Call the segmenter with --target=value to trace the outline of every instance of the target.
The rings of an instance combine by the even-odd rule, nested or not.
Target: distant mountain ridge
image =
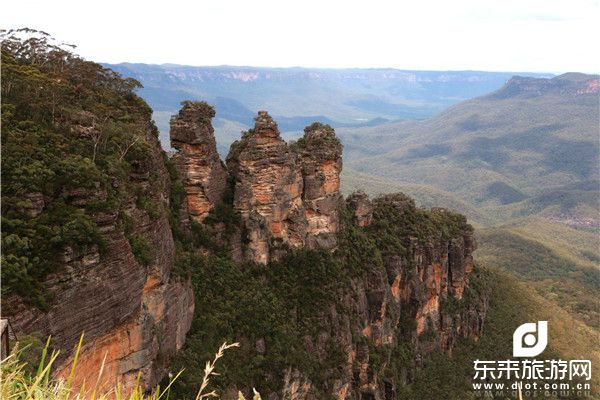
[[[507,98],[515,96],[526,96],[530,97],[541,96],[545,94],[556,94],[566,96],[575,96],[585,94],[596,94],[600,93],[600,81],[597,75],[589,75],[581,73],[566,73],[550,79],[515,76],[510,79],[503,87],[492,95],[494,98]]]
[[[487,95],[456,104],[428,120],[395,122],[368,128],[339,129],[338,134],[345,147],[343,188],[347,193],[360,187],[372,194],[390,191],[402,191],[412,196],[422,205],[428,207],[447,207],[462,212],[478,225],[476,258],[483,264],[506,270],[527,282],[555,308],[565,310],[576,319],[597,331],[600,306],[597,295],[600,284],[600,125],[600,76],[575,73],[568,73],[549,79],[515,76],[499,89]]]
[[[528,77],[513,77],[501,88],[489,94],[453,106],[429,120],[385,124],[372,128],[340,129],[340,137],[349,151],[346,166],[358,172],[377,175],[399,184],[429,185],[453,194],[479,208],[486,208],[491,215],[513,218],[542,213],[547,217],[573,222],[589,221],[597,208],[597,196],[592,195],[599,188],[598,159],[599,147],[598,114],[600,79],[597,75],[569,73],[548,80]]]
[[[455,103],[491,92],[501,87],[515,73],[466,71],[411,71],[391,69],[334,69],[242,67],[226,66],[200,67],[169,64],[157,65],[123,63],[104,65],[126,76],[139,80],[145,87],[138,92],[151,106],[155,112],[154,117],[160,130],[163,146],[168,147],[167,134],[169,117],[179,109],[180,102],[187,99],[205,100],[215,106],[218,130],[222,153],[226,152],[229,142],[238,135],[240,130],[251,127],[255,110],[268,109],[279,122],[282,132],[301,131],[307,124],[317,120],[338,127],[351,127],[372,126],[400,119],[422,119],[430,117]],[[528,76],[539,78],[553,76],[549,74],[523,73]]]
[[[2,42],[2,196],[2,304],[18,339],[41,349],[45,337],[52,335],[53,360],[61,364],[52,379],[69,376],[66,390],[85,392],[85,381],[99,372],[93,393],[143,393],[164,393],[160,384],[172,398],[202,397],[203,371],[209,373],[214,350],[226,340],[240,341],[234,354],[219,361],[218,374],[212,373],[210,389],[232,400],[257,390],[270,400],[339,398],[347,400],[472,399],[473,360],[509,360],[514,329],[526,321],[548,320],[551,340],[543,358],[600,361],[597,289],[600,285],[598,231],[562,216],[598,217],[597,78],[570,74],[549,80],[516,78],[492,94],[455,105],[433,118],[348,128],[342,133],[350,173],[341,180],[342,146],[332,126],[313,122],[298,141],[287,143],[267,111],[259,111],[253,128],[239,135],[225,160],[217,154],[212,105],[189,100],[171,121],[172,157],[162,152],[149,105],[134,93],[137,83],[51,45],[43,37],[23,42],[12,35]],[[474,229],[463,216],[446,209],[424,210],[402,192],[370,199],[363,191],[344,198],[340,191],[358,178],[377,190],[409,187],[419,198],[449,204],[503,228]],[[220,119],[217,132],[243,127],[249,105],[223,92],[216,102],[231,119]],[[308,87],[273,85],[288,94],[281,99],[328,102],[344,91],[328,93],[329,85],[313,96]],[[215,90],[261,81],[234,73],[234,80],[216,81]],[[300,103],[286,105],[294,112],[285,123],[292,125],[312,116],[300,113]],[[338,100],[374,108],[382,106],[383,91],[370,100]],[[187,89],[165,82],[167,104]],[[525,282],[481,266],[479,262],[509,271]],[[360,118],[354,124],[372,125],[386,117]],[[260,86],[251,88],[260,99],[273,93]],[[50,380],[48,364],[35,381]],[[166,108],[153,114],[167,120],[172,112]],[[334,120],[330,108],[317,115]],[[165,380],[169,371],[183,371],[173,379]],[[8,393],[22,390],[19,382]]]

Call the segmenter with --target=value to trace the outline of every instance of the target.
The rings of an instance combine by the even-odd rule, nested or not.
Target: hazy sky
[[[176,63],[194,65],[223,65],[330,67],[391,67],[405,69],[571,72],[600,72],[600,53],[597,48],[600,35],[600,9],[598,0],[446,0],[386,1],[374,0],[352,1],[303,0],[299,1],[273,0],[215,0],[115,1],[19,0],[2,2],[0,9],[0,28],[28,27],[46,31],[58,39],[77,45],[77,52],[86,58],[100,62]]]

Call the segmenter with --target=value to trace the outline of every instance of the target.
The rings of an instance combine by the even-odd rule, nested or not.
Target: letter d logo
[[[513,338],[513,357],[533,357],[538,355],[543,352],[547,345],[548,339],[548,321],[539,321],[536,323],[526,323],[521,325],[514,331]]]

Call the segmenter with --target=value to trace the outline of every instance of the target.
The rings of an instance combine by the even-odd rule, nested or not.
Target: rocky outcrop
[[[336,244],[336,234],[338,230],[338,209],[342,197],[340,193],[340,175],[342,167],[342,147],[333,130],[329,125],[315,123],[306,128],[303,138],[296,143],[294,149],[300,154],[301,168],[304,185],[302,199],[304,204],[307,224],[307,246],[312,248],[319,247],[333,249]]]
[[[441,210],[416,209],[413,201],[401,193],[371,200],[358,193],[344,203],[340,197],[341,145],[331,127],[317,123],[306,128],[303,138],[290,145],[281,139],[276,122],[264,111],[258,113],[255,126],[232,145],[226,168],[218,157],[211,120],[216,114],[206,102],[186,102],[171,122],[171,143],[177,151],[170,161],[159,147],[157,127],[151,122],[152,110],[134,92],[141,84],[52,45],[49,35],[25,29],[10,33],[2,47],[2,62],[8,64],[2,75],[3,126],[9,131],[2,139],[2,313],[17,336],[39,333],[43,340],[52,335],[51,346],[61,351],[52,372],[61,377],[70,376],[73,392],[96,386],[98,396],[128,396],[139,382],[136,393],[152,392],[170,365],[198,373],[176,381],[167,395],[178,399],[194,396],[203,358],[220,340],[233,339],[240,343],[239,357],[232,358],[219,385],[243,386],[242,391],[260,385],[269,400],[337,398],[359,400],[396,399],[397,388],[408,382],[425,355],[438,350],[451,352],[456,339],[481,335],[486,300],[468,286],[474,246],[472,231],[463,216]],[[559,90],[569,89],[564,81],[575,82],[582,96],[597,91],[598,83],[581,81],[588,77],[564,76],[551,83]],[[192,325],[194,338],[180,359],[172,360]],[[524,82],[524,92],[536,94],[538,82]],[[192,324],[196,296],[200,306]],[[238,398],[235,386],[224,391]],[[33,34],[36,40],[18,39]]]
[[[315,331],[302,337],[304,347],[317,361],[327,360],[333,347],[339,346],[341,357],[323,369],[324,391],[297,366],[274,372],[282,377],[282,389],[269,399],[319,399],[323,392],[340,400],[382,399],[395,400],[398,387],[407,383],[425,355],[438,351],[451,352],[456,340],[466,337],[477,339],[481,335],[487,306],[485,298],[466,297],[475,246],[472,229],[462,217],[442,210],[422,211],[404,194],[382,196],[372,201],[362,192],[354,193],[344,202],[340,194],[341,146],[331,126],[315,123],[305,129],[304,136],[290,145],[281,138],[276,122],[264,111],[259,112],[254,126],[230,147],[226,169],[218,157],[211,120],[215,112],[205,103],[184,102],[182,110],[171,120],[171,143],[178,151],[172,158],[186,191],[179,223],[186,225],[191,217],[223,249],[229,248],[233,261],[266,264],[295,249],[304,247],[334,250],[335,266],[357,270],[344,275],[345,290],[335,294],[336,301],[321,309],[295,311],[309,312]],[[62,269],[46,278],[45,287],[55,295],[49,312],[42,312],[15,299],[16,311],[12,322],[18,332],[40,332],[53,335],[57,348],[73,349],[83,330],[86,336],[74,382],[79,386],[105,362],[103,383],[108,389],[117,379],[129,389],[141,371],[144,387],[153,387],[163,376],[171,356],[182,346],[194,311],[194,294],[189,281],[171,276],[177,253],[167,217],[171,184],[155,137],[150,131],[146,138],[152,149],[150,156],[134,164],[127,182],[137,186],[117,212],[96,212],[93,217],[108,245],[104,253],[96,246],[83,251],[66,248]],[[107,190],[100,184],[60,193],[71,204],[84,209],[90,201],[109,198]],[[153,255],[145,262],[135,255],[135,237],[144,237]],[[44,196],[31,195],[25,210],[32,215],[39,215],[45,204]],[[257,338],[255,347],[258,354],[269,355],[269,338]],[[67,351],[60,361],[59,375],[68,374],[71,356]],[[347,254],[356,244],[359,253],[365,247],[376,248],[371,257]],[[228,227],[215,215],[221,212],[232,212]],[[123,229],[123,215],[135,222],[131,228]],[[192,249],[207,254],[211,249]],[[350,265],[358,258],[361,266]]]
[[[597,96],[600,91],[600,77],[597,75],[590,75],[579,73],[567,73],[553,77],[550,79],[515,76],[510,79],[503,87],[491,95],[494,98],[508,98],[514,96],[535,97],[549,94],[553,94],[565,97],[593,95]]]
[[[210,120],[215,116],[214,108],[203,102],[197,102],[185,101],[179,113],[171,118],[171,127],[170,134],[172,147],[179,151],[171,159],[179,171],[186,194],[186,203],[187,213],[194,221],[201,222],[215,205],[221,201],[226,185],[226,179],[227,173],[217,152],[214,131]]]
[[[187,214],[182,214],[184,221],[188,215],[201,223],[214,206],[219,203],[227,186],[228,174],[234,181],[233,207],[242,219],[239,228],[229,244],[233,258],[240,262],[247,260],[264,264],[285,254],[288,249],[306,246],[313,248],[319,247],[335,249],[339,222],[337,210],[341,200],[340,190],[341,156],[342,147],[331,126],[316,123],[306,128],[304,135],[299,141],[290,145],[281,138],[276,122],[264,110],[258,113],[254,128],[244,133],[241,139],[233,143],[226,160],[228,172],[223,167],[216,150],[216,144],[210,120],[214,115],[213,109],[204,103],[184,102],[182,110],[171,121],[171,143],[178,151],[172,158],[182,177],[186,194]]]
[[[235,178],[234,201],[233,207],[242,217],[242,230],[246,244],[244,251],[245,259],[263,264],[278,257],[278,250],[286,246],[299,247],[304,245],[307,227],[302,199],[303,181],[297,156],[280,136],[277,125],[266,111],[260,111],[256,120],[255,127],[244,134],[240,140],[233,143],[227,159],[227,165],[231,174]]]
[[[333,249],[336,245],[336,236],[339,226],[337,209],[341,200],[340,190],[341,156],[341,144],[330,126],[316,123],[306,128],[304,136],[296,143],[289,145],[281,138],[277,125],[266,111],[260,111],[256,120],[255,127],[244,134],[240,140],[232,144],[227,160],[229,171],[235,180],[234,197],[234,208],[241,214],[242,222],[243,259],[264,263],[278,258],[289,249],[303,246]]]
[[[369,199],[367,194],[362,191],[358,191],[351,194],[346,200],[347,206],[351,213],[352,213],[353,221],[356,225],[363,227],[370,225],[372,221],[373,215],[373,204]]]
[[[450,236],[436,235],[428,239],[407,235],[399,236],[401,246],[383,251],[382,265],[369,265],[365,274],[353,280],[349,289],[336,306],[318,313],[321,328],[314,336],[306,338],[306,348],[318,357],[330,351],[330,342],[341,344],[347,360],[335,370],[341,372],[341,376],[328,383],[327,395],[340,400],[356,400],[367,399],[396,400],[401,387],[411,381],[413,375],[427,355],[437,352],[451,353],[456,342],[463,338],[478,339],[482,334],[488,305],[486,296],[473,295],[467,300],[463,299],[473,265],[472,253],[475,249],[472,228],[459,219]],[[380,221],[391,212],[406,216],[407,221],[419,215],[412,200],[402,195],[386,195],[371,201],[361,192],[350,195],[346,204],[356,226],[367,227],[372,224],[395,223],[395,219]],[[295,393],[294,399],[321,399],[307,384],[307,377],[295,370],[294,374],[287,373],[281,394],[272,398],[287,399],[286,394]],[[323,371],[323,376],[334,375],[336,371]],[[445,210],[437,209],[430,212],[444,214]],[[390,234],[378,229],[375,234]],[[388,210],[386,215],[380,212],[385,206]]]
[[[47,311],[29,306],[16,296],[7,300],[11,322],[18,336],[38,331],[43,337],[52,335],[52,346],[61,350],[57,374],[62,375],[68,374],[73,350],[84,333],[84,345],[80,353],[74,383],[78,388],[86,380],[86,388],[95,383],[100,365],[106,360],[100,385],[110,389],[119,380],[125,393],[132,387],[141,372],[141,386],[150,388],[157,384],[164,375],[168,360],[183,344],[193,316],[194,298],[190,281],[171,276],[176,254],[170,225],[167,219],[170,183],[156,135],[149,127],[145,140],[151,147],[150,155],[141,162],[135,162],[126,183],[139,188],[123,201],[124,207],[120,210],[96,212],[92,216],[106,244],[104,250],[94,246],[85,250],[66,247],[58,271],[47,276],[43,283],[44,290],[52,294],[53,300]],[[91,187],[72,190],[62,195],[69,203],[83,209],[88,205],[107,198],[106,188],[96,185]],[[136,258],[132,238],[146,241],[151,255],[146,265]],[[121,225],[123,217],[135,222],[127,233]],[[140,198],[154,207],[151,213],[140,205]],[[113,187],[127,184],[114,180]],[[43,204],[36,195],[36,204]]]

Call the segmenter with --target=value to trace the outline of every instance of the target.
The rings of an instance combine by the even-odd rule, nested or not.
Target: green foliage
[[[95,246],[102,252],[107,244],[100,234],[96,225],[91,218],[85,211],[67,204],[61,199],[47,205],[45,211],[35,218],[22,214],[7,211],[2,220],[2,268],[3,294],[16,293],[30,300],[36,305],[42,308],[46,307],[50,297],[48,293],[44,293],[39,286],[39,282],[49,273],[56,269],[66,248],[70,248],[76,252],[83,252]]]
[[[375,238],[374,238],[363,228],[356,225],[352,222],[352,214],[344,207],[340,207],[337,212],[340,217],[340,231],[338,235],[338,241],[339,245],[335,255],[343,262],[344,268],[351,277],[358,277],[363,275],[366,271],[373,270],[377,270],[383,268],[383,260]],[[399,243],[398,249],[404,248]]]
[[[157,135],[156,129],[149,125],[151,110],[133,91],[141,85],[135,80],[122,78],[116,73],[99,65],[79,58],[63,46],[56,45],[48,35],[26,29],[2,34],[2,255],[2,295],[18,294],[31,304],[43,308],[48,305],[49,295],[43,293],[39,284],[47,274],[59,270],[65,250],[69,247],[76,255],[97,247],[101,253],[107,246],[94,221],[97,213],[119,211],[123,200],[131,195],[133,188],[128,184],[129,174],[148,158],[149,145],[146,140],[149,128]],[[138,197],[139,205],[153,217],[158,215],[157,209],[147,198]],[[144,254],[144,246],[134,240],[140,254]],[[127,221],[120,220],[119,225],[127,227]],[[22,34],[29,35],[26,39],[18,38]]]
[[[263,394],[278,391],[283,381],[283,374],[290,365],[304,372],[320,388],[325,379],[336,373],[336,367],[344,360],[344,353],[337,343],[331,341],[327,343],[328,354],[325,359],[320,359],[306,348],[305,335],[314,336],[326,327],[324,314],[330,305],[335,305],[344,281],[344,271],[332,254],[326,251],[301,250],[267,266],[253,265],[237,266],[226,258],[213,256],[203,257],[198,255],[192,256],[185,262],[191,263],[192,279],[195,292],[201,294],[196,300],[196,314],[184,347],[175,360],[175,368],[185,367],[187,372],[174,387],[174,393],[181,397],[189,397],[199,382],[199,373],[204,365],[198,361],[208,356],[214,345],[224,340],[241,340],[242,346],[236,357],[224,361],[220,376],[215,381],[218,387],[224,388],[228,386],[255,387]],[[259,352],[254,347],[258,341],[264,342],[265,352]]]
[[[147,266],[151,264],[154,258],[153,252],[148,241],[146,237],[142,235],[133,235],[128,238],[131,248],[133,254],[136,260],[142,265]]]
[[[226,244],[220,238],[218,230],[211,226],[202,224],[194,221],[190,221],[191,233],[189,237],[192,245],[192,249],[203,249],[211,251],[214,254],[224,257],[227,255],[228,251]]]
[[[139,194],[137,198],[137,204],[136,202],[137,207],[147,212],[151,219],[155,220],[161,217],[161,208],[151,199],[147,196],[143,194]]]
[[[234,181],[230,176],[223,196],[222,201],[209,211],[202,224],[191,220],[187,221],[189,228],[183,228],[180,211],[182,203],[185,199],[186,193],[178,173],[175,167],[165,154],[164,161],[171,180],[171,186],[168,216],[177,252],[177,258],[173,272],[175,276],[186,278],[191,277],[191,271],[195,268],[197,257],[195,253],[200,249],[209,250],[214,254],[226,258],[229,252],[226,244],[230,237],[238,228],[240,219],[238,214],[233,207],[233,199]]]
[[[330,125],[317,122],[315,122],[304,129],[305,135],[316,130],[324,131],[326,135],[312,135],[307,139],[306,135],[298,139],[294,145],[303,150],[309,155],[310,155],[324,151],[334,151],[341,155],[342,149],[343,147],[341,142],[335,135],[335,131]]]
[[[304,132],[306,133],[317,130],[323,130],[327,133],[329,134],[333,134],[334,133],[334,129],[328,124],[323,124],[319,122],[315,122],[310,125],[306,127],[305,126]]]
[[[209,213],[202,223],[211,226],[215,226],[220,224],[224,226],[224,234],[226,238],[229,238],[235,231],[239,225],[240,217],[233,207],[234,196],[235,178],[229,175],[225,192],[224,190],[222,201],[209,211]]]
[[[488,294],[489,308],[485,321],[484,334],[478,341],[468,340],[457,342],[450,358],[442,353],[433,354],[425,360],[423,368],[414,370],[415,374],[413,383],[400,388],[399,398],[411,400],[422,400],[436,398],[454,400],[469,398],[470,392],[469,378],[474,375],[473,361],[477,359],[482,360],[501,360],[512,359],[512,333],[521,323],[548,319],[550,328],[550,339],[549,344],[543,355],[546,359],[591,358],[594,363],[593,349],[599,336],[575,320],[555,305],[541,298],[526,285],[518,281],[512,276],[500,271],[476,266],[470,278],[470,290],[483,291]]]
[[[178,173],[172,161],[168,158],[167,154],[163,152],[163,160],[169,176],[171,184],[170,188],[168,216],[174,240],[180,243],[185,240],[185,236],[186,236],[181,227],[181,216],[180,214],[181,206],[185,198],[186,194],[185,190],[182,184]]]
[[[332,307],[340,314],[350,312],[341,300],[351,295],[352,279],[363,277],[368,274],[386,274],[379,244],[388,244],[387,253],[404,254],[403,236],[427,230],[433,238],[458,236],[471,229],[458,215],[441,210],[427,211],[416,209],[406,196],[398,194],[378,201],[375,223],[380,228],[360,227],[352,223],[351,213],[344,206],[339,209],[341,227],[338,237],[338,249],[333,253],[323,250],[297,250],[265,266],[252,264],[237,265],[227,258],[227,254],[215,241],[211,225],[191,223],[191,246],[185,256],[181,256],[176,267],[191,274],[196,296],[196,314],[184,347],[175,360],[174,369],[186,366],[186,372],[173,388],[176,395],[183,398],[190,397],[198,383],[202,366],[198,361],[206,358],[211,350],[222,341],[239,341],[242,345],[237,357],[224,362],[220,376],[215,381],[220,388],[232,387],[245,388],[253,386],[266,395],[280,390],[285,370],[290,367],[303,371],[315,386],[319,399],[332,389],[325,386],[340,375],[339,366],[345,362],[346,355],[340,344],[330,339],[323,345],[326,350],[325,356],[310,351],[307,342],[323,335],[330,338],[336,335],[327,319]],[[397,375],[386,366],[401,366],[405,372],[412,364],[414,349],[401,343],[398,349],[371,346],[373,369],[390,376]],[[410,336],[415,328],[415,320],[408,311],[401,314],[401,333]],[[211,224],[224,223],[230,213],[214,210],[206,220]],[[202,256],[193,250],[199,247],[210,250],[210,256]],[[409,223],[405,221],[410,221],[409,227],[404,230],[395,226]],[[391,203],[407,205],[407,209],[395,207]],[[227,195],[224,204],[228,207],[229,201]],[[409,217],[401,213],[415,214]]]
[[[430,211],[415,207],[414,200],[402,193],[379,196],[374,201],[375,208],[373,215],[373,223],[365,229],[372,237],[380,251],[385,255],[389,253],[400,254],[406,256],[405,240],[411,236],[424,244],[433,241],[448,241],[472,230],[471,226],[467,224],[465,216],[440,208],[434,209]]]
[[[597,291],[600,286],[600,273],[597,268],[597,263],[585,256],[588,253],[595,254],[600,240],[597,235],[541,220],[528,220],[518,225],[501,228],[491,228],[479,231],[478,237],[479,249],[476,254],[477,258],[486,265],[492,265],[512,273],[523,280],[531,282],[538,292],[578,317],[590,326],[600,327],[600,310],[598,306]]]

